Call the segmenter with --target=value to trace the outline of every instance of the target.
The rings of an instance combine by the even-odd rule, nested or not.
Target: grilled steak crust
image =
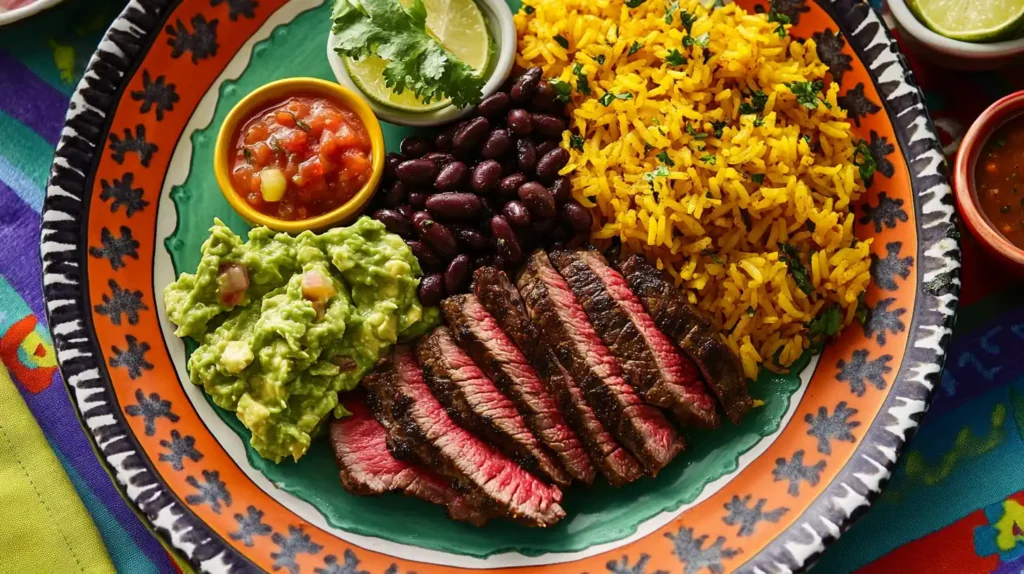
[[[471,489],[474,495],[486,501],[501,514],[530,526],[544,527],[556,524],[566,514],[560,505],[562,494],[560,490],[539,480],[496,449],[455,423],[427,387],[411,349],[404,345],[397,345],[390,357],[382,360],[373,373],[364,378],[363,383],[368,391],[368,402],[376,417],[388,430],[388,449],[415,455],[423,464],[455,482]]]
[[[551,261],[567,282],[599,335],[622,367],[624,377],[649,403],[669,410],[682,425],[713,429],[720,424],[714,401],[706,392],[700,380],[697,367],[658,329],[637,298],[629,289],[625,279],[611,267],[602,255],[594,250],[582,251],[556,251],[548,254]]]
[[[735,424],[751,409],[752,401],[747,391],[746,382],[739,359],[721,339],[709,318],[687,302],[682,294],[665,275],[657,270],[639,255],[633,255],[618,265],[621,272],[660,330],[679,345],[700,369],[708,386],[716,396],[723,407],[729,419]]]
[[[488,313],[475,295],[465,294],[451,297],[442,302],[441,307],[448,324],[458,343],[504,394],[511,399],[531,431],[557,458],[572,478],[588,484],[592,483],[595,471],[575,432],[569,428],[547,386],[514,343],[501,329],[494,318]]]
[[[519,293],[504,272],[492,267],[482,267],[474,273],[473,291],[486,309],[495,319],[498,325],[525,355],[549,387],[570,427],[575,430],[590,459],[610,484],[617,487],[634,481],[642,476],[642,470],[637,460],[607,431],[585,399],[581,388],[556,358],[550,347],[540,341],[539,335],[529,319]]]
[[[490,504],[453,487],[451,481],[420,465],[396,459],[389,451],[386,444],[387,429],[376,420],[362,397],[346,396],[345,406],[353,415],[330,423],[330,440],[339,469],[341,481],[346,490],[358,495],[371,496],[394,491],[445,507],[450,519],[469,522],[477,526],[483,526],[494,513],[486,507]]]
[[[517,283],[529,314],[544,342],[553,348],[557,357],[581,387],[588,403],[593,407],[598,417],[617,439],[629,449],[653,476],[683,449],[683,441],[659,410],[645,403],[621,375],[621,369],[588,320],[584,311],[566,282],[551,264],[546,253],[538,251],[531,255]]]
[[[440,327],[422,340],[417,346],[416,353],[427,385],[436,398],[446,407],[449,415],[461,426],[485,438],[528,471],[548,481],[564,486],[571,482],[571,478],[531,431],[513,403],[460,347],[448,327]]]

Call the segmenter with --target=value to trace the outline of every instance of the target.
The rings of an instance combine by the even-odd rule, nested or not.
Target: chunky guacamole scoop
[[[318,235],[308,231],[294,237],[262,227],[251,230],[246,243],[218,219],[202,247],[202,257],[195,274],[184,273],[163,292],[169,319],[177,326],[176,335],[194,339],[200,344],[188,361],[191,382],[204,388],[216,405],[233,411],[252,433],[251,445],[262,457],[279,462],[290,455],[297,461],[306,451],[329,414],[346,415],[337,393],[353,389],[387,349],[401,338],[410,338],[440,323],[437,308],[422,308],[416,294],[422,270],[407,245],[396,235],[388,233],[380,222],[364,217],[347,227],[336,228]]]

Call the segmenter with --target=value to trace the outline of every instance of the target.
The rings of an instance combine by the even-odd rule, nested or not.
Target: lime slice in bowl
[[[984,42],[1001,40],[1020,32],[1024,23],[1024,0],[913,0],[907,3],[915,15],[928,27],[939,34],[951,39],[972,42]]]
[[[488,70],[493,52],[490,36],[485,17],[474,0],[424,0],[427,13],[427,29],[449,52],[481,74]],[[435,101],[425,105],[409,89],[398,95],[385,85],[383,72],[386,62],[379,57],[371,56],[358,61],[344,57],[344,64],[354,83],[370,98],[379,104],[409,112],[422,112],[433,111],[449,105],[449,100]]]

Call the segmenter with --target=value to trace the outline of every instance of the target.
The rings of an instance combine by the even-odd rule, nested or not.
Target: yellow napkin
[[[115,571],[98,531],[34,418],[18,392],[5,367],[0,363],[0,573],[24,574],[61,572],[66,573],[109,573]]]

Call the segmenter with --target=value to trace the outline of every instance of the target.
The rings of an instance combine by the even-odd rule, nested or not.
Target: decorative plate
[[[863,512],[883,486],[938,381],[956,309],[960,266],[953,202],[939,142],[911,74],[885,26],[867,4],[850,0],[776,0],[775,7],[792,17],[795,37],[815,37],[821,59],[829,64],[858,137],[867,140],[879,172],[856,209],[860,236],[874,236],[868,321],[850,328],[820,355],[806,360],[799,376],[765,375],[751,391],[766,404],[741,424],[710,435],[692,436],[693,448],[659,475],[616,490],[605,485],[566,496],[567,518],[553,529],[535,530],[498,522],[481,529],[446,520],[441,509],[398,495],[363,499],[342,490],[327,441],[320,441],[300,463],[268,464],[247,448],[248,437],[233,414],[218,410],[186,377],[187,346],[173,335],[159,293],[182,270],[194,270],[213,215],[222,217],[238,232],[247,229],[216,190],[211,160],[217,127],[233,104],[261,83],[295,74],[333,79],[324,51],[331,6],[322,0],[132,0],[108,31],[73,98],[55,160],[43,214],[42,251],[47,309],[63,373],[85,426],[125,495],[169,542],[203,571],[267,571],[394,574],[477,570],[613,573],[786,572],[803,568]],[[388,146],[396,147],[405,130],[385,125]],[[765,10],[756,0],[741,0],[747,9]]]

